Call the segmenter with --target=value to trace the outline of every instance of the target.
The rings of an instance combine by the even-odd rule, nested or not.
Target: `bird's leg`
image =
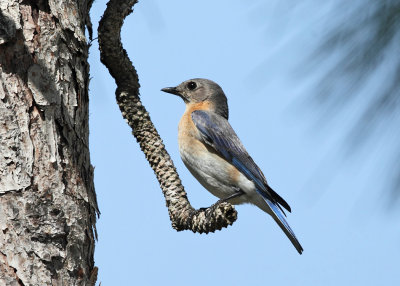
[[[239,188],[235,187],[234,186],[235,191],[236,192],[231,195],[225,198],[219,200],[215,205],[222,204],[220,203],[227,202],[232,199],[240,196],[244,194],[245,192]]]
[[[245,192],[240,189],[236,187],[234,187],[235,191],[236,192],[229,196],[219,200],[209,208],[212,211],[214,211],[216,207],[220,205],[222,203],[227,202],[232,199],[240,196],[244,194]],[[206,210],[205,208],[204,211]]]
[[[210,207],[209,208],[214,208],[220,204],[224,202],[227,202],[231,199],[235,198],[244,194],[245,192],[240,189],[236,187],[234,187],[235,191],[236,192],[229,196],[219,200],[214,204]],[[200,208],[199,211],[206,211],[208,208]]]

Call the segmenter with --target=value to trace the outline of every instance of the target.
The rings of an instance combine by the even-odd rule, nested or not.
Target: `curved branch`
[[[115,80],[117,85],[116,95],[117,101],[123,116],[126,120],[146,157],[158,180],[165,198],[173,228],[179,231],[184,230],[190,230],[201,233],[210,233],[232,224],[237,219],[237,213],[233,206],[228,203],[217,203],[206,209],[195,210],[190,204],[174,165],[161,139],[139,97],[139,85],[137,73],[121,44],[120,33],[124,18],[132,12],[132,7],[138,0],[112,0],[107,3],[107,8],[99,24],[98,37],[101,60]]]

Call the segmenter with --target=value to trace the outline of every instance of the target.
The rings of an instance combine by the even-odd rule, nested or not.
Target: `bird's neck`
[[[202,101],[204,102],[191,103],[187,103],[186,105],[186,109],[185,113],[189,113],[189,114],[196,110],[201,110],[210,111],[214,112],[215,108],[214,109],[214,104],[211,103],[213,102],[207,101]]]
[[[190,114],[194,111],[197,110],[203,110],[212,112],[216,113],[225,118],[228,119],[228,110],[227,106],[223,106],[213,103],[215,102],[209,101],[201,101],[203,102],[191,103],[187,103],[186,105],[186,109],[185,113]]]

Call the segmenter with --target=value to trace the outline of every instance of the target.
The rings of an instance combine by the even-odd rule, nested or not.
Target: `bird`
[[[221,200],[235,205],[247,203],[253,204],[271,216],[290,240],[300,255],[303,251],[303,248],[286,220],[286,215],[283,208],[291,212],[289,204],[269,186],[264,175],[247,151],[228,121],[229,113],[227,99],[221,87],[216,83],[210,80],[201,78],[194,78],[183,82],[177,86],[162,88],[161,91],[179,96],[186,103],[186,108],[178,126],[178,142],[180,155],[184,164],[190,172],[200,183],[206,189]]]

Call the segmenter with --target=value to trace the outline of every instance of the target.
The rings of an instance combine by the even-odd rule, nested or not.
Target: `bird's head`
[[[175,87],[169,87],[161,89],[161,91],[177,95],[183,99],[186,104],[197,104],[207,102],[213,111],[217,113],[226,118],[228,118],[228,112],[227,99],[223,91],[219,85],[212,81],[207,79],[195,78],[183,82]]]

